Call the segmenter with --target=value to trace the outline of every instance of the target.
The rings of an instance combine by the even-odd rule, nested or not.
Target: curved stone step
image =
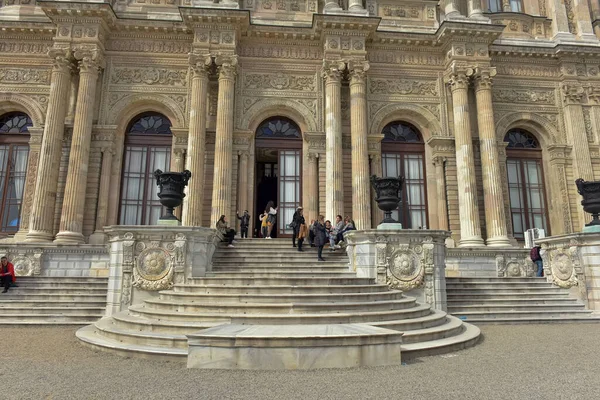
[[[400,320],[390,320],[368,323],[371,325],[404,332],[409,331],[429,328],[441,325],[446,322],[447,313],[441,310],[431,309],[429,314],[420,317]]]
[[[124,329],[117,324],[115,324],[113,319],[109,318],[103,318],[95,323],[96,333],[111,340],[119,341],[125,343],[136,345],[150,346],[172,348],[187,349],[187,338],[185,334],[148,331],[137,331]],[[212,327],[211,325],[195,328],[194,332]]]
[[[581,303],[569,304],[571,303],[561,304],[546,304],[530,303],[508,304],[488,304],[468,305],[462,304],[458,306],[448,306],[448,312],[452,314],[476,312],[489,312],[491,313],[513,311],[534,312],[548,311],[553,312],[562,312],[579,311],[585,309],[585,305]]]
[[[107,288],[99,288],[63,287],[55,286],[57,287],[25,287],[20,286],[16,288],[12,288],[8,291],[7,295],[16,295],[39,294],[63,294],[82,295],[89,294],[98,295],[102,295],[106,296]]]
[[[258,285],[201,285],[175,284],[172,290],[177,293],[186,293],[209,294],[249,294],[307,294],[342,293],[346,294],[371,293],[380,293],[390,291],[387,285],[382,284],[362,285],[355,284],[343,285]]]
[[[415,343],[433,341],[455,336],[463,332],[464,328],[463,322],[459,319],[451,316],[447,316],[444,323],[436,326],[426,328],[407,331],[404,331],[403,340],[403,344]]]
[[[523,317],[493,318],[482,317],[480,318],[469,318],[469,323],[478,325],[499,324],[505,324],[509,325],[518,324],[544,324],[567,323],[600,323],[600,315],[595,315],[591,314],[581,316],[573,315],[558,317],[547,317],[543,316]]]
[[[458,335],[430,341],[403,344],[401,347],[402,350],[403,360],[408,360],[424,356],[437,355],[452,352],[470,347],[476,344],[480,339],[480,329],[474,325],[463,322],[463,331]]]
[[[19,306],[19,304],[9,303],[12,305],[8,306],[4,305],[0,307],[0,315],[3,317],[17,315],[26,314],[32,311],[39,315],[43,315],[47,314],[54,315],[71,315],[75,314],[80,315],[101,315],[105,312],[105,307],[84,307],[76,304],[69,307],[65,306],[59,307],[36,306],[33,310],[28,306]]]
[[[316,272],[322,272],[345,273],[349,272],[349,269],[347,265],[327,265],[315,266],[305,265],[299,266],[263,265],[263,264],[251,266],[245,264],[219,265],[213,264],[212,272],[230,272],[253,273],[279,273],[283,274],[299,272],[305,273]]]
[[[193,284],[204,285],[202,284],[241,285],[266,285],[270,284],[277,285],[285,285],[302,286],[315,284],[316,285],[363,285],[373,283],[375,279],[366,278],[346,277],[284,277],[278,276],[266,277],[246,276],[248,277],[222,276],[199,278],[190,280]]]
[[[365,302],[396,300],[402,298],[402,291],[389,291],[358,293],[301,293],[297,294],[283,293],[253,294],[225,294],[221,293],[215,294],[195,293],[191,293],[171,291],[160,291],[160,300],[188,302],[203,302],[265,303],[304,303],[308,302],[321,303],[333,303],[354,302],[367,301]]]
[[[581,304],[578,299],[568,297],[552,298],[540,297],[518,298],[509,297],[505,298],[493,298],[485,299],[485,304],[479,299],[466,298],[456,299],[448,299],[447,303],[449,307],[458,307],[483,306],[483,304],[491,306],[500,305],[510,306],[511,305],[523,305],[527,304],[548,305],[563,305],[568,304],[577,305]]]
[[[527,318],[527,319],[544,317],[545,318],[556,318],[591,315],[592,311],[583,309],[581,310],[548,311],[544,310],[534,311],[519,311],[489,312],[481,311],[457,312],[453,315],[467,321],[474,319],[494,319]]]
[[[223,321],[183,321],[161,320],[143,317],[134,315],[130,315],[128,311],[122,311],[112,316],[113,323],[121,329],[138,332],[156,332],[183,335],[211,327],[223,324]]]
[[[34,300],[17,298],[19,299],[7,299],[3,297],[0,297],[0,312],[6,308],[12,306],[20,308],[35,308],[36,310],[42,308],[71,308],[82,307],[87,308],[91,307],[95,309],[104,310],[106,306],[106,298],[97,301],[83,300],[76,301],[70,300]]]
[[[519,300],[528,300],[532,298],[539,298],[554,299],[567,299],[570,295],[568,291],[563,291],[557,292],[553,291],[547,292],[541,291],[537,291],[533,293],[513,293],[497,292],[486,294],[480,294],[464,291],[456,292],[447,292],[447,300],[459,301],[460,299],[479,301],[488,301],[488,299],[501,299],[503,298]]]
[[[252,303],[230,302],[201,302],[175,301],[159,299],[145,299],[145,307],[157,310],[169,311],[177,313],[218,313],[241,314],[303,314],[364,312],[392,310],[402,310],[415,307],[416,301],[415,297],[403,297],[395,300],[382,300],[357,302],[297,303],[282,303],[278,304],[274,302]]]
[[[42,302],[46,303],[59,301],[80,302],[84,303],[89,301],[94,302],[102,302],[106,305],[106,290],[104,290],[104,294],[100,295],[92,294],[80,294],[60,293],[62,292],[47,294],[41,294],[33,293],[21,294],[23,293],[15,294],[12,290],[0,296],[0,301],[12,301],[16,302],[21,301],[29,301]]]
[[[242,271],[229,272],[213,271],[211,275],[215,277],[246,278],[277,278],[281,279],[288,278],[338,278],[336,279],[345,278],[355,278],[357,274],[350,272],[325,272],[321,271],[309,272],[304,272],[296,270],[284,271],[278,270],[262,272]]]

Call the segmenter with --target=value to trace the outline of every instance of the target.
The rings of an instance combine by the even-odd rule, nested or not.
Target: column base
[[[106,244],[106,235],[102,232],[98,232],[98,231],[89,236],[89,244],[97,244],[101,245]]]
[[[25,242],[32,243],[47,243],[52,242],[53,238],[53,234],[47,232],[41,231],[29,231],[26,236],[25,241]]]
[[[482,238],[478,237],[473,237],[469,238],[465,238],[465,239],[461,238],[459,241],[458,247],[485,247],[485,244]]]
[[[24,242],[25,242],[28,234],[28,231],[26,230],[20,230],[14,235],[13,239],[15,243]]]
[[[81,233],[77,232],[65,231],[60,231],[56,236],[54,243],[59,244],[81,244],[85,243],[84,237]]]
[[[507,236],[501,236],[499,237],[491,238],[486,241],[487,246],[490,247],[512,247],[512,245],[510,241]]]

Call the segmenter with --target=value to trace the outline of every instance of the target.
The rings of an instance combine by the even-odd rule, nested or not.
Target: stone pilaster
[[[234,93],[237,64],[237,56],[231,56],[226,58],[216,60],[219,67],[219,85],[217,109],[215,148],[214,173],[211,218],[210,222],[212,228],[221,215],[226,215],[231,222],[232,166],[233,125],[234,107]]]
[[[435,167],[435,171],[437,195],[437,201],[438,229],[447,231],[449,230],[447,206],[446,185],[444,166],[447,158],[440,156],[438,156],[433,159],[433,163]]]
[[[249,160],[249,154],[245,151],[241,151],[239,154],[239,204],[238,202],[240,216],[242,215],[244,210],[249,210],[248,193],[248,188],[249,184],[248,177],[249,166],[248,168]]]
[[[20,242],[25,240],[28,232],[32,206],[33,198],[35,191],[35,186],[38,169],[43,130],[40,128],[29,128],[30,137],[29,144],[29,149],[27,169],[27,173],[24,188],[21,206],[19,226],[19,231],[15,234],[14,239],[15,242]]]
[[[29,231],[25,240],[33,242],[44,242],[51,241],[53,236],[53,223],[58,181],[58,176],[64,130],[64,125],[67,108],[68,97],[71,80],[72,65],[69,53],[63,50],[53,49],[48,52],[53,61],[50,91],[45,128],[40,151],[39,163],[29,225]]]
[[[564,84],[562,88],[564,101],[564,109],[565,125],[568,143],[572,145],[573,165],[574,179],[581,178],[587,181],[594,181],[593,171],[585,125],[582,103],[586,101],[586,97],[584,89],[577,84]],[[579,223],[576,223],[574,228],[576,232],[580,231],[590,218],[584,211],[582,207],[577,207],[579,219]]]
[[[316,219],[319,214],[319,206],[318,189],[319,185],[318,166],[318,153],[314,152],[309,152],[306,154],[307,174],[306,178],[307,182],[306,189],[307,187],[306,193],[304,197],[306,200],[304,205],[305,209],[304,215],[307,219],[307,222],[310,222],[310,219]]]
[[[459,247],[483,246],[484,244],[481,234],[479,215],[476,193],[474,158],[469,112],[468,93],[469,79],[465,72],[453,72],[449,80],[452,96],[454,120],[454,126],[457,172],[459,207],[461,234]],[[469,69],[466,73],[473,73]]]
[[[60,243],[84,243],[84,238],[82,232],[89,159],[92,125],[95,103],[96,84],[98,79],[98,74],[101,67],[101,59],[99,54],[95,52],[76,52],[75,57],[79,60],[80,80],[69,160],[69,164],[59,230],[55,242]]]
[[[492,78],[495,74],[495,69],[481,70],[477,69],[475,77],[475,87],[479,133],[483,183],[487,239],[486,243],[488,246],[503,247],[511,245],[507,235],[507,223],[504,208],[504,202],[502,188],[502,182],[500,174],[499,155],[495,131],[492,100]]]
[[[378,205],[376,201],[376,194],[373,188],[371,186],[371,202],[372,226],[374,227],[380,224],[384,217],[383,211],[379,209]],[[375,175],[381,177],[383,173],[381,154],[372,154],[371,157],[371,175]]]
[[[111,146],[106,146],[101,149],[102,155],[102,162],[101,167],[99,191],[95,229],[94,233],[90,236],[89,240],[90,244],[104,244],[106,239],[103,229],[107,225],[109,192],[110,192],[111,172],[112,168],[113,156],[114,151]]]
[[[355,65],[351,72],[350,86],[351,110],[352,187],[353,187],[352,206],[352,216],[356,224],[357,229],[369,229],[371,225],[370,194],[369,165],[367,129],[368,116],[366,94],[366,79],[365,74],[369,67],[369,63],[365,62],[360,65]]]
[[[341,85],[342,73],[346,67],[344,62],[324,62],[323,69],[323,75],[325,79],[325,120],[326,142],[326,186],[327,190],[326,203],[326,219],[334,221],[336,215],[344,215],[343,180],[343,156],[342,141],[341,118]]]
[[[202,221],[205,174],[204,170],[205,164],[207,103],[208,95],[208,69],[212,63],[211,57],[207,55],[202,56],[191,54],[190,59],[192,79],[191,86],[191,97],[188,145],[187,169],[193,173],[186,189],[187,194],[183,204],[183,212],[182,225],[187,226],[202,226]]]

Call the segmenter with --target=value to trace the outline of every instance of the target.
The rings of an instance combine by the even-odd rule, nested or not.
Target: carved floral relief
[[[111,76],[111,83],[116,84],[135,84],[154,85],[177,86],[186,86],[187,82],[187,69],[175,69],[148,67],[139,68],[131,67],[117,67],[113,69]]]

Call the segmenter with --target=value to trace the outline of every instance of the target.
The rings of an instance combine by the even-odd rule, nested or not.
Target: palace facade
[[[280,206],[278,235],[288,234],[293,209],[302,204],[308,220],[322,214],[332,221],[337,214],[353,216],[359,230],[376,226],[381,219],[370,185],[370,175],[405,176],[403,202],[396,214],[405,227],[450,230],[456,246],[514,247],[527,229],[542,228],[551,235],[580,231],[585,221],[574,182],[579,177],[589,180],[600,177],[600,43],[595,33],[600,17],[599,0],[497,0],[483,1],[372,0],[347,2],[307,0],[162,0],[58,1],[4,0],[0,9],[0,217],[2,234],[15,242],[104,243],[105,225],[154,225],[161,214],[153,170],[191,171],[192,176],[180,215],[184,226],[213,226],[222,213],[234,222],[237,211],[249,210],[257,229],[257,217],[270,199]]]

